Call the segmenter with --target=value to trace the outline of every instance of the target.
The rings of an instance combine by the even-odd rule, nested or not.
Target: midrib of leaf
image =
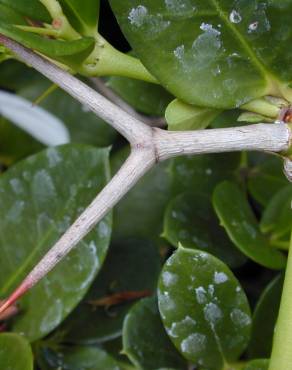
[[[271,77],[271,73],[266,69],[265,65],[261,62],[252,49],[246,40],[243,36],[237,29],[229,20],[228,15],[223,11],[218,3],[218,0],[209,0],[215,8],[217,11],[219,16],[230,30],[232,31],[241,44],[244,49],[248,54],[254,63],[254,64],[267,80],[268,81],[270,81]]]
[[[39,249],[44,245],[51,235],[56,229],[52,226],[48,228],[48,229],[44,236],[39,241],[23,263],[22,263],[20,268],[18,269],[16,273],[12,275],[10,279],[6,282],[4,286],[1,288],[0,295],[6,295],[8,291],[15,283],[18,279],[31,264],[31,263],[39,253]],[[78,193],[74,196],[70,197],[65,203],[63,208],[56,214],[55,219],[59,219],[65,215],[68,208],[74,199],[77,198]],[[93,168],[92,170],[88,171],[78,184],[77,188],[80,190],[80,186],[87,177],[91,175],[92,171],[94,174],[95,172]],[[6,251],[5,245],[4,248]]]

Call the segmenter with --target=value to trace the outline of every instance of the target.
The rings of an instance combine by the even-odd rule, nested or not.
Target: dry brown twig
[[[107,122],[129,141],[131,148],[131,154],[118,172],[74,223],[28,275],[20,285],[5,302],[0,308],[0,313],[4,311],[30,289],[62,260],[78,243],[119,201],[137,182],[143,175],[157,163],[176,156],[209,153],[214,153],[238,151],[261,151],[275,153],[285,153],[291,148],[291,131],[289,126],[282,122],[271,124],[258,124],[233,128],[178,132],[165,131],[156,127],[151,127],[122,109],[76,78],[39,55],[17,43],[3,36],[0,36],[0,43],[12,51],[20,59],[37,70],[88,108],[98,116]],[[286,168],[291,170],[291,166],[286,160]]]

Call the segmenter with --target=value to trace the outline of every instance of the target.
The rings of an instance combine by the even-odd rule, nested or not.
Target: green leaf
[[[28,83],[32,83],[38,78],[39,74],[33,69],[26,66],[22,63],[14,60],[9,60],[2,63],[0,70],[0,86],[6,89],[15,91],[23,87]]]
[[[70,132],[71,142],[84,143],[99,146],[108,146],[112,144],[117,135],[115,130],[112,129],[109,125],[99,118],[61,89],[57,89],[42,101],[39,105],[56,116],[64,122]],[[18,94],[34,102],[42,93],[48,89],[51,84],[49,81],[40,77],[38,79],[26,84],[26,86],[18,91]]]
[[[0,21],[0,32],[6,36],[20,43],[28,48],[33,49],[51,58],[62,62],[72,66],[76,66],[82,62],[91,52],[94,48],[95,42],[93,38],[87,37],[72,41],[64,41],[46,38],[29,32],[23,31],[15,27],[4,22]]]
[[[142,178],[135,186],[119,203],[114,210],[114,220],[113,239],[118,240],[122,238],[133,237],[138,237],[157,240],[162,231],[164,211],[171,196],[171,178],[168,170],[169,162],[165,162],[158,165]],[[128,155],[128,148],[123,148],[114,155],[111,163],[114,174],[124,161]]]
[[[21,159],[42,149],[43,149],[43,145],[33,138],[28,134],[2,117],[0,119],[0,158],[2,163],[9,165],[14,162]]]
[[[0,228],[0,246],[2,253],[0,261],[0,298],[5,298],[22,280],[41,258],[63,234],[82,211],[105,185],[109,179],[108,149],[97,149],[92,147],[75,145],[69,145],[61,147],[48,149],[17,164],[0,177],[0,200],[1,206],[0,215],[1,219]],[[111,217],[107,216],[79,245],[74,251],[20,301],[20,314],[14,319],[12,327],[13,331],[24,333],[29,340],[33,341],[44,336],[57,327],[79,302],[84,296],[100,268],[105,257],[109,242],[111,227]]]
[[[269,357],[272,350],[272,344],[276,322],[278,315],[283,286],[284,278],[283,274],[279,274],[275,279],[273,279],[263,292],[258,302],[253,315],[253,323],[251,339],[249,346],[249,357],[254,358],[262,358]]]
[[[193,105],[187,104],[175,98],[168,106],[165,113],[166,120],[168,124],[168,129],[173,131],[190,130],[198,130],[207,128],[216,117],[222,112],[218,111],[220,110],[197,107]]]
[[[0,20],[12,24],[16,24],[18,25],[25,24],[25,21],[22,15],[17,12],[11,8],[7,6],[2,4],[0,0]]]
[[[227,179],[232,180],[235,176],[235,171],[239,168],[240,162],[240,155],[237,153],[228,154],[219,154],[201,155],[181,157],[175,158],[171,164],[170,169],[173,185],[173,190],[174,194],[178,194],[187,191],[193,192],[194,190],[199,193],[211,194],[217,184]]]
[[[58,369],[75,370],[122,370],[122,366],[106,352],[100,348],[92,347],[80,347],[75,346],[66,348],[66,347],[59,351],[55,351],[51,349],[46,347],[42,348],[39,360],[42,370],[54,370]]]
[[[85,298],[85,302],[80,304],[76,310],[69,317],[61,328],[67,333],[66,338],[66,342],[83,343],[92,343],[108,341],[121,335],[122,327],[125,316],[133,304],[133,300],[126,300],[119,305],[116,305],[108,308],[105,306],[96,306],[88,304],[89,301],[97,301],[102,298],[109,297],[116,293],[139,292],[144,292],[149,293],[155,290],[160,269],[160,258],[157,246],[149,241],[136,239],[130,239],[126,240],[120,240],[111,246],[109,253],[103,268]]]
[[[39,0],[25,0],[27,1],[19,0],[0,0],[0,4],[3,4],[20,13],[25,16],[29,17],[35,20],[41,21],[49,23],[51,20],[51,18],[47,10],[41,3]]]
[[[283,162],[281,158],[275,157],[267,157],[265,156],[263,161],[255,166],[251,171],[248,182],[248,187],[249,191],[254,198],[256,200],[262,205],[266,206],[269,202],[272,197],[280,190],[284,187],[289,184],[283,172]]]
[[[257,359],[259,360],[254,360],[249,362],[243,369],[244,370],[268,370],[269,366],[269,360],[267,359]]]
[[[108,80],[107,85],[112,89],[124,100],[139,112],[149,115],[158,116],[164,116],[165,110],[170,101],[173,99],[173,96],[166,91],[165,89],[158,85],[152,84],[142,81],[127,78],[123,77],[118,77],[114,76]]]
[[[138,369],[155,370],[159,368],[186,369],[187,365],[169,339],[162,324],[158,309],[156,297],[143,299],[133,306],[126,317],[123,328],[123,351]]]
[[[93,36],[96,34],[99,15],[100,0],[85,0],[87,1],[79,0],[60,0],[63,9],[68,18],[70,23],[73,25],[75,29],[86,35]]]
[[[4,370],[33,370],[33,356],[31,348],[29,344],[24,337],[16,334],[8,333],[0,334],[0,358],[1,368]]]
[[[272,238],[275,239],[279,238],[288,233],[290,234],[292,223],[292,211],[291,207],[292,195],[292,186],[288,184],[288,186],[279,191],[270,201],[264,211],[261,221],[260,226],[263,233],[272,233]]]
[[[292,79],[292,67],[286,51],[292,37],[289,14],[292,9],[291,1],[280,2],[275,0],[265,3],[259,0],[244,0],[235,2],[220,0],[199,1],[195,0],[176,1],[166,0],[110,0],[111,5],[123,31],[135,52],[149,71],[170,91],[181,100],[194,105],[228,109],[239,106],[250,100],[267,95],[273,95],[275,85],[284,91]],[[285,92],[291,98],[291,89]],[[269,51],[274,47],[274,53]]]
[[[236,184],[227,181],[218,185],[214,191],[213,202],[217,215],[222,225],[235,245],[248,257],[259,264],[272,269],[280,269],[285,267],[286,259],[282,253],[271,246],[267,238],[260,232],[259,225],[245,195]]]
[[[186,248],[200,249],[210,253],[221,259],[226,263],[232,267],[238,267],[244,263],[246,259],[230,241],[226,234],[221,228],[211,203],[209,197],[204,194],[195,192],[197,193],[185,193],[178,196],[171,201],[167,208],[164,219],[164,228],[163,235],[174,247],[178,247],[181,242]]]
[[[164,325],[171,340],[186,359],[198,366],[209,369],[220,370],[226,365],[232,363],[238,359],[247,345],[249,338],[251,326],[251,321],[249,305],[246,296],[235,277],[225,264],[210,254],[196,250],[186,249],[181,247],[168,259],[163,268],[159,282],[158,298],[160,311]]]

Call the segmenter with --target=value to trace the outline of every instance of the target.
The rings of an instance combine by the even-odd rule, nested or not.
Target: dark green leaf
[[[114,209],[114,221],[113,238],[116,240],[127,237],[139,237],[157,240],[162,231],[163,223],[163,217],[165,209],[171,195],[171,180],[168,168],[168,162],[158,165],[142,178],[137,184],[121,201]],[[125,160],[128,154],[128,148],[121,150],[114,155],[112,161],[113,172],[115,172]]]
[[[156,297],[152,298],[146,298],[137,303],[129,312],[124,322],[123,331],[123,351],[130,359],[137,368],[148,370],[155,370],[159,368],[186,369],[187,367],[185,362],[169,339],[162,324],[157,305]]]
[[[0,19],[1,21],[5,21],[7,23],[20,25],[25,23],[23,16],[14,10],[12,8],[2,4],[1,0],[0,1]]]
[[[210,201],[209,197],[204,194],[195,192],[197,193],[185,193],[178,196],[171,201],[167,208],[164,219],[164,230],[163,235],[173,246],[178,247],[181,242],[186,248],[200,249],[213,254],[232,267],[236,267],[244,263],[246,259],[230,241],[226,234],[220,226],[217,218]]]
[[[186,102],[191,104],[216,108],[230,108],[239,106],[252,99],[268,95],[274,95],[276,85],[285,96],[291,97],[291,90],[287,87],[292,78],[292,67],[286,50],[292,39],[289,14],[292,10],[290,1],[281,2],[274,0],[267,3],[257,0],[226,1],[222,0],[199,1],[195,0],[176,1],[166,0],[109,0],[124,33],[128,39],[135,52],[152,74],[177,97]],[[274,53],[270,52],[273,47]]]
[[[243,253],[254,261],[266,267],[273,269],[280,269],[285,267],[286,259],[282,253],[271,246],[267,238],[260,232],[259,225],[245,195],[236,184],[227,181],[218,185],[214,191],[213,200],[215,210],[223,227],[224,227],[230,238],[234,243]]]
[[[71,139],[73,142],[80,143],[85,143],[100,146],[106,146],[111,145],[116,137],[116,133],[109,125],[99,118],[61,89],[58,89],[53,92],[40,103],[39,105],[62,120],[66,125],[70,133]],[[48,80],[43,79],[39,77],[37,81],[32,81],[32,83],[27,83],[25,87],[18,91],[18,94],[32,101],[34,101],[44,92],[48,89],[51,84]]]
[[[284,278],[282,274],[274,279],[266,288],[263,292],[257,304],[253,317],[253,323],[251,339],[249,346],[249,356],[252,358],[262,358],[270,356],[272,348],[272,343],[276,322],[278,315],[283,286],[283,282]]]
[[[86,35],[94,36],[97,31],[97,25],[98,21],[100,4],[100,0],[85,0],[87,1],[79,0],[60,0],[62,7],[70,22],[77,30]]]
[[[41,351],[39,361],[42,366],[42,370],[55,370],[59,369],[74,370],[122,370],[122,366],[106,352],[100,348],[92,347],[75,347],[65,348],[62,350],[57,352],[45,347]]]
[[[250,173],[249,178],[248,185],[249,191],[256,201],[265,206],[269,203],[270,199],[281,189],[285,186],[289,184],[283,173],[283,162],[281,158],[275,157],[267,157],[265,156],[264,160],[253,168]]]
[[[185,358],[195,364],[208,369],[221,370],[224,365],[230,364],[237,360],[247,345],[249,338],[251,326],[250,310],[246,296],[235,277],[225,264],[211,255],[197,250],[186,249],[181,247],[168,260],[164,266],[160,277],[158,294],[160,311],[164,325],[170,338]]]
[[[1,88],[3,88],[14,91],[19,89],[23,87],[28,83],[32,83],[38,78],[39,74],[33,69],[26,66],[22,63],[14,60],[9,60],[2,63],[0,70],[0,84]]]
[[[211,194],[218,183],[224,180],[234,178],[235,172],[239,166],[240,162],[240,155],[236,153],[234,154],[220,154],[200,155],[175,158],[170,167],[173,183],[173,190],[174,194],[178,194],[187,191],[193,192],[194,190],[199,193]]]
[[[59,238],[108,181],[109,177],[108,150],[76,145],[68,145],[62,147],[49,149],[20,162],[0,177],[0,214],[1,218],[0,229],[0,244],[2,255],[0,262],[0,297],[5,298],[20,282],[48,250]],[[31,340],[35,340],[47,334],[58,326],[63,319],[68,315],[84,296],[102,264],[108,247],[111,229],[111,219],[108,215],[79,245],[75,250],[21,300],[20,306],[21,312],[13,322],[12,331],[22,332]]]
[[[261,359],[259,360],[255,360],[248,363],[243,369],[244,370],[268,370],[269,366],[269,360],[265,359]]]
[[[77,65],[80,63],[90,54],[94,47],[95,43],[94,39],[87,37],[72,41],[64,41],[46,38],[29,32],[23,31],[5,22],[0,21],[0,32],[6,36],[9,37],[27,47],[38,51],[49,57],[71,65]]]
[[[207,128],[214,119],[220,114],[220,110],[197,107],[183,102],[175,98],[168,106],[166,110],[165,115],[169,130],[179,131],[184,130],[196,130],[203,129]]]
[[[291,207],[292,195],[292,186],[288,184],[288,186],[279,191],[270,201],[268,205],[265,209],[262,217],[260,225],[262,232],[267,233],[272,233],[273,240],[274,239],[278,238],[290,232],[292,224],[292,211]]]
[[[33,370],[33,356],[32,351],[29,344],[24,337],[16,334],[8,333],[0,334],[0,359],[1,369],[6,370]]]
[[[125,302],[111,307],[89,305],[88,301],[96,301],[102,298],[111,296],[116,293],[139,292],[144,292],[149,294],[155,290],[160,269],[160,259],[157,246],[148,241],[136,239],[131,239],[120,241],[111,246],[107,259],[101,272],[85,298],[85,300],[73,313],[62,326],[67,333],[66,339],[68,342],[83,343],[91,343],[108,341],[121,335],[122,327],[124,318],[133,303],[125,298]]]
[[[42,149],[43,145],[33,138],[28,134],[5,119],[0,117],[0,158],[2,163],[9,165],[14,162],[38,151]]]
[[[0,4],[4,4],[18,12],[35,20],[37,20],[49,23],[51,19],[51,18],[47,10],[41,3],[39,0],[25,0],[27,1],[19,0],[0,0]],[[7,19],[6,22],[8,21]]]
[[[149,115],[158,116],[164,116],[165,110],[170,101],[173,99],[173,96],[164,89],[161,86],[123,77],[112,77],[108,80],[107,85],[111,88],[129,104],[138,111],[145,114]]]

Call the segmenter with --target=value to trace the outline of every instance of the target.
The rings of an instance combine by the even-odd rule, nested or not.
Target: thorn
[[[30,287],[25,281],[10,295],[10,297],[6,300],[5,300],[3,304],[0,307],[0,314],[4,313],[7,309],[16,303],[16,301],[26,293]]]

